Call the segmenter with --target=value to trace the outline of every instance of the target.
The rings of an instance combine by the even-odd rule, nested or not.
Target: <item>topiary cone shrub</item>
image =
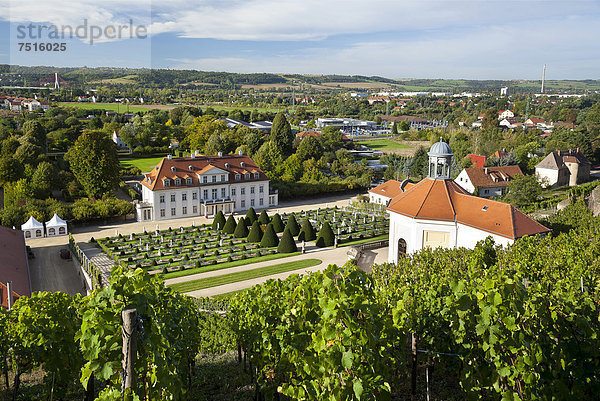
[[[219,210],[216,215],[212,223],[212,228],[214,229],[218,229],[222,230],[225,226],[226,220],[222,211],[220,210]]]
[[[246,214],[246,218],[249,219],[248,225],[250,225],[254,223],[258,218],[258,217],[253,207],[250,207]]]
[[[300,228],[294,215],[295,214],[291,214],[288,219],[285,229],[289,230],[293,236],[297,236],[300,232]]]
[[[252,225],[249,234],[247,238],[248,242],[255,243],[260,243],[263,236],[263,234],[262,229],[261,229],[259,221],[255,221]]]
[[[237,224],[233,215],[230,215],[227,220],[222,230],[224,232],[228,234],[233,234],[236,228],[236,226]]]
[[[309,219],[305,219],[303,222],[301,230],[298,236],[298,240],[301,241],[314,241],[317,237],[316,233],[311,223],[310,223]]]
[[[278,253],[290,253],[297,252],[297,247],[294,238],[291,234],[289,230],[285,229],[283,233],[281,240],[279,243],[277,250]]]
[[[284,230],[284,225],[282,221],[281,217],[277,212],[273,217],[271,223],[272,224],[274,229],[276,233],[283,232]]]
[[[234,232],[234,236],[237,238],[245,238],[249,235],[248,229],[244,220],[245,219],[240,219],[236,227]]]
[[[322,227],[317,237],[316,244],[319,247],[329,247],[334,245],[334,235],[332,230],[328,222],[325,222]]]
[[[270,218],[267,213],[266,210],[262,210],[262,211],[258,219],[259,223],[260,223],[263,225],[265,225],[269,223],[271,219]]]
[[[274,247],[278,246],[279,242],[279,239],[274,229],[272,224],[271,223],[267,225],[267,226],[260,243],[261,247]]]

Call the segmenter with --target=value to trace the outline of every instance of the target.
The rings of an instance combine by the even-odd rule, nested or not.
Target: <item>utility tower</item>
[[[543,67],[542,81],[541,90],[541,94],[545,94],[545,78],[546,68],[546,64],[544,64]]]
[[[58,78],[58,74],[56,71],[54,74],[54,88],[55,90],[60,88],[60,86]]]

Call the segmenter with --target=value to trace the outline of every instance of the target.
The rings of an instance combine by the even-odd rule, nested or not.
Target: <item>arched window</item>
[[[36,237],[40,237],[42,236],[42,232],[41,229],[36,229],[36,232],[35,233]]]
[[[48,231],[48,235],[52,235],[52,236],[56,234],[56,232],[55,228],[49,228]]]
[[[406,254],[407,246],[406,241],[402,238],[401,237],[398,241],[398,259],[399,259],[403,258]]]
[[[66,232],[66,231],[65,227],[59,227],[59,234],[65,234]]]
[[[31,238],[31,232],[27,230],[26,232],[25,230],[25,238]]]

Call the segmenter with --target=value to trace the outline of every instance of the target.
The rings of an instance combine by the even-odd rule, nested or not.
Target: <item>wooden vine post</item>
[[[136,377],[134,368],[137,357],[137,343],[136,339],[137,335],[137,313],[136,309],[127,309],[122,311],[122,322],[123,320],[122,334],[123,346],[122,344],[123,362],[123,392],[130,388],[134,393],[136,389]]]

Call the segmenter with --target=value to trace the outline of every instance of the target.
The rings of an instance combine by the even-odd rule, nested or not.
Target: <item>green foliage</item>
[[[247,237],[248,242],[254,243],[258,243],[261,242],[261,241],[263,234],[259,221],[255,221],[252,225],[248,236]]]
[[[246,216],[247,223],[248,225],[252,225],[257,219],[258,217],[253,207],[250,207],[247,212],[245,218]]]
[[[249,232],[244,218],[240,218],[235,229],[234,233],[233,233],[236,238],[245,238],[248,236]]]
[[[19,179],[18,181],[5,184],[4,189],[4,207],[13,206],[19,206],[24,204],[26,200],[33,197],[34,193],[30,183],[25,179]]]
[[[284,230],[282,237],[278,245],[277,252],[280,253],[291,253],[296,252],[298,251],[294,238],[291,234],[289,230]]]
[[[297,236],[300,232],[300,228],[298,224],[294,214],[290,214],[288,218],[287,225],[286,223],[285,229],[290,231],[293,236]]]
[[[294,275],[284,280],[269,280],[265,284],[237,294],[231,300],[231,312],[235,319],[235,329],[239,341],[248,353],[253,365],[257,367],[257,382],[263,393],[269,396],[277,391],[293,399],[328,400],[389,400],[391,390],[386,378],[390,369],[383,320],[379,318],[379,309],[373,283],[368,275],[351,266],[339,268],[331,264],[325,271],[302,276]]]
[[[334,240],[335,236],[328,222],[324,222],[319,232],[317,237],[316,244],[319,247],[329,247],[334,245]]]
[[[120,178],[120,169],[116,149],[113,142],[109,139],[107,135],[100,131],[86,131],[75,142],[65,156],[69,163],[71,170],[77,179],[81,184],[89,197],[100,197],[116,187]]]
[[[237,225],[235,219],[231,214],[227,219],[227,220],[222,230],[225,233],[229,234],[233,234],[235,230]]]
[[[316,239],[317,238],[316,233],[313,227],[308,218],[306,218],[303,222],[302,227],[298,236],[298,240],[301,241],[312,241]]]
[[[215,217],[212,224],[212,229],[223,229],[226,223],[226,221],[223,213],[220,209],[215,216]]]
[[[287,156],[292,153],[292,146],[294,139],[294,135],[291,129],[291,127],[284,114],[279,112],[275,117],[272,125],[270,137],[275,147],[282,155]]]
[[[266,228],[260,243],[260,246],[265,248],[270,247],[276,247],[279,243],[279,239],[273,227],[272,223],[269,223],[266,227]]]
[[[56,176],[56,172],[54,167],[51,163],[47,162],[41,162],[36,168],[31,181],[32,188],[35,194],[36,198],[40,199],[44,199],[50,196],[50,191],[54,185]]]
[[[264,209],[263,209],[258,219],[258,222],[264,225],[268,224],[271,220],[266,210]]]
[[[5,184],[10,182],[14,182],[18,180],[24,176],[24,169],[22,164],[16,159],[10,156],[6,157],[0,158],[0,186],[4,186]]]
[[[280,233],[278,232],[283,232],[284,228],[285,228],[283,223],[281,219],[281,216],[277,213],[273,216],[272,220],[271,224],[272,224],[275,231],[275,232]]]
[[[513,178],[508,185],[508,192],[505,198],[507,201],[518,207],[521,207],[530,203],[537,201],[542,191],[542,186],[535,175],[530,175],[526,176],[522,175]]]

